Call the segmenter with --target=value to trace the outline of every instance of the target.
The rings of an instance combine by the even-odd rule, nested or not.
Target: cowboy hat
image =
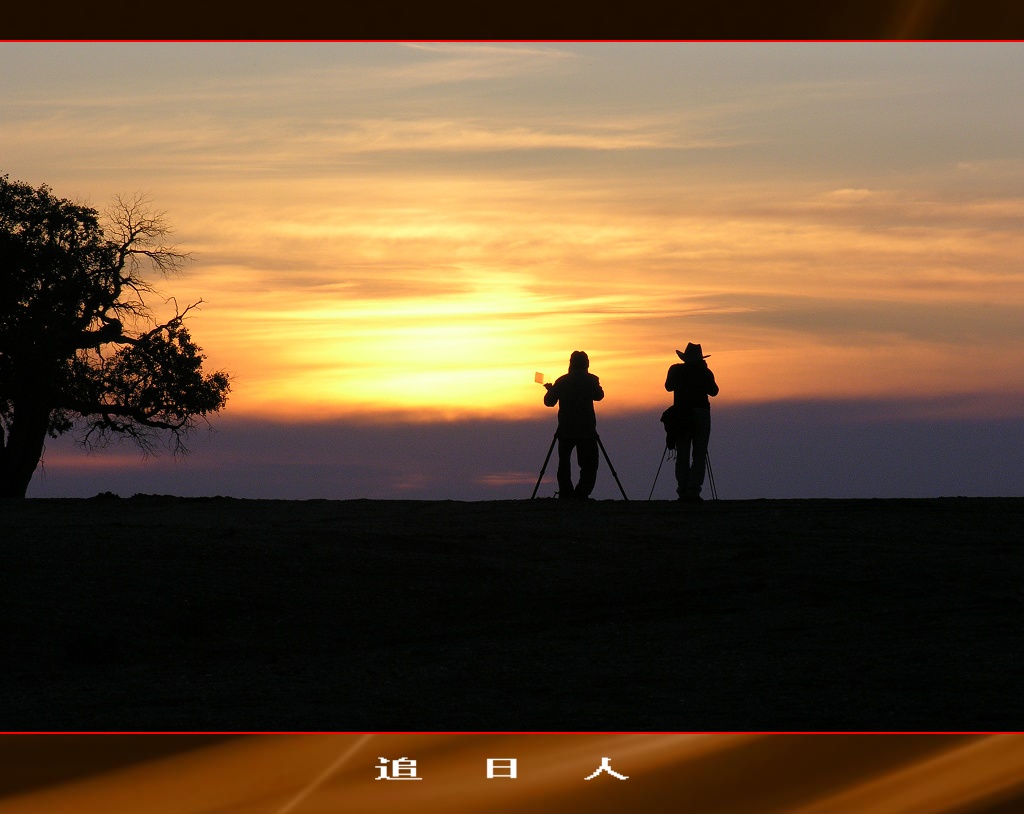
[[[688,343],[686,347],[685,351],[676,350],[678,357],[685,362],[688,361],[695,361],[699,359],[704,359],[709,358],[710,355],[703,355],[701,345],[698,343]]]

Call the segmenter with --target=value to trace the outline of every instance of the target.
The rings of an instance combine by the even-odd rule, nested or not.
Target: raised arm
[[[713,397],[718,395],[719,391],[719,387],[716,382],[713,373],[710,369],[706,369],[707,377],[707,391],[708,395]]]

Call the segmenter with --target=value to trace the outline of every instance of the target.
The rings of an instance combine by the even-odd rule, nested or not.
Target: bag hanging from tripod
[[[690,416],[689,411],[676,405],[672,405],[662,413],[660,420],[664,426],[666,437],[666,447],[670,450],[676,450],[679,438],[686,435],[690,422]]]

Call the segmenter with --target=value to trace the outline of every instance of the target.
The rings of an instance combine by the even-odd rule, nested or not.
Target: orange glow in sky
[[[183,274],[160,285],[181,304],[204,299],[189,327],[213,365],[235,375],[231,412],[293,417],[363,414],[532,416],[543,410],[533,372],[564,373],[571,350],[586,349],[607,391],[603,412],[656,408],[665,402],[664,372],[687,341],[702,342],[725,398],[735,403],[812,398],[1024,392],[1023,285],[1024,147],[1024,45],[1017,43],[419,43],[0,43],[0,63],[21,78],[0,91],[1,172],[102,209],[114,195],[144,191],[174,226],[176,244],[194,258]],[[64,84],[51,81],[59,61],[78,66]],[[130,76],[113,69],[126,60],[141,67]]]

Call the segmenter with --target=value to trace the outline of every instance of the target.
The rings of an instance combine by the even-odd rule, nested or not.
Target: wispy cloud
[[[544,75],[556,70],[564,70],[579,62],[580,56],[569,48],[546,44],[424,43],[407,43],[405,48],[428,58],[400,67],[386,69],[380,74],[390,82],[398,82],[408,87],[487,80],[526,75]]]

